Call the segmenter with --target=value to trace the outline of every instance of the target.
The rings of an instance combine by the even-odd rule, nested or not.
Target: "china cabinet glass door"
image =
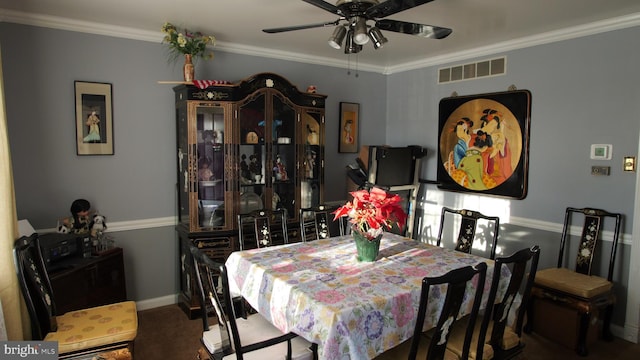
[[[272,180],[273,184],[272,192],[271,207],[275,209],[283,208],[286,209],[288,218],[291,219],[297,217],[296,205],[299,200],[296,196],[297,172],[296,143],[296,113],[292,104],[278,92],[272,98],[272,111],[273,109],[271,136],[271,146],[272,150],[271,155]]]
[[[182,102],[176,107],[177,151],[177,168],[178,174],[177,179],[178,187],[177,191],[178,195],[178,222],[189,230],[190,226],[190,195],[191,193],[189,168],[189,125],[186,102]]]
[[[303,148],[302,154],[304,158],[302,162],[302,175],[300,193],[301,198],[300,207],[307,208],[320,205],[322,197],[321,192],[323,188],[322,178],[324,180],[324,167],[321,159],[324,159],[324,131],[324,116],[322,112],[314,111],[306,111],[301,114],[301,122],[303,138],[302,140]]]
[[[196,151],[195,155],[197,170],[197,190],[198,224],[200,228],[218,228],[225,227],[225,175],[224,139],[225,131],[224,110],[221,106],[214,104],[202,104],[195,107],[196,117]]]
[[[240,143],[238,155],[240,178],[240,205],[239,212],[243,214],[261,208],[277,209],[282,208],[286,209],[289,219],[294,218],[296,211],[296,203],[300,200],[296,197],[297,169],[296,146],[296,112],[294,106],[277,91],[265,90],[258,92],[239,105],[238,115],[240,127]]]
[[[264,208],[264,202],[266,198],[266,186],[269,181],[270,172],[265,167],[269,162],[266,145],[268,140],[265,136],[270,126],[266,120],[266,97],[264,92],[260,92],[239,105],[238,120],[240,132],[239,150],[236,161],[239,169],[239,190],[240,194],[239,213],[245,214],[258,209]]]

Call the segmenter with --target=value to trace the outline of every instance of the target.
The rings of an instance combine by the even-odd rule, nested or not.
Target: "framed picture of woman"
[[[102,83],[74,81],[75,93],[76,133],[77,155],[114,155],[113,134],[112,105],[112,85],[108,83]]]
[[[358,147],[359,109],[359,104],[356,103],[340,102],[340,130],[339,147],[338,151],[341,153],[354,153],[358,152]]]

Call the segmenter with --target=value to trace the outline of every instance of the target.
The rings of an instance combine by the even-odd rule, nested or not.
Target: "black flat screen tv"
[[[371,172],[375,167],[375,184],[381,186],[395,186],[410,185],[414,184],[414,180],[416,169],[416,160],[422,157],[426,154],[426,150],[418,146],[399,147],[369,146],[369,164],[368,168]]]

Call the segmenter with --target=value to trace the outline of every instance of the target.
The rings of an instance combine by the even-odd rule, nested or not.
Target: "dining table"
[[[371,359],[409,339],[414,331],[423,278],[443,275],[451,270],[484,262],[488,265],[483,297],[483,309],[491,286],[494,261],[478,256],[428,244],[385,232],[382,239],[379,254],[375,262],[358,262],[354,239],[349,235],[234,252],[225,261],[231,291],[242,295],[250,306],[284,333],[292,332],[318,345],[318,359]],[[423,331],[433,328],[444,301],[445,288],[431,289]],[[502,267],[503,271],[497,294],[504,293],[510,273],[508,267]],[[459,315],[463,316],[471,312],[473,296],[466,296]],[[467,284],[469,291],[477,285],[477,277]]]

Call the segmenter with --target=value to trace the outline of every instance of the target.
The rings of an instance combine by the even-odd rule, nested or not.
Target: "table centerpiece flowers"
[[[380,242],[384,230],[392,230],[395,225],[400,229],[405,225],[407,219],[407,215],[400,204],[402,200],[399,195],[390,193],[382,189],[373,186],[369,191],[365,189],[351,192],[353,199],[337,209],[334,213],[334,221],[344,216],[348,216],[352,229],[352,234],[356,243],[356,247],[358,251],[358,261],[374,262],[378,255]]]
[[[194,32],[187,29],[180,29],[171,23],[167,22],[162,27],[162,32],[165,34],[162,43],[168,44],[170,56],[170,60],[176,61],[180,56],[184,55],[185,61],[183,68],[184,78],[185,81],[192,81],[194,77],[193,59],[199,57],[213,59],[213,51],[206,52],[207,45],[215,45],[216,37],[209,35],[205,35],[200,32]]]

